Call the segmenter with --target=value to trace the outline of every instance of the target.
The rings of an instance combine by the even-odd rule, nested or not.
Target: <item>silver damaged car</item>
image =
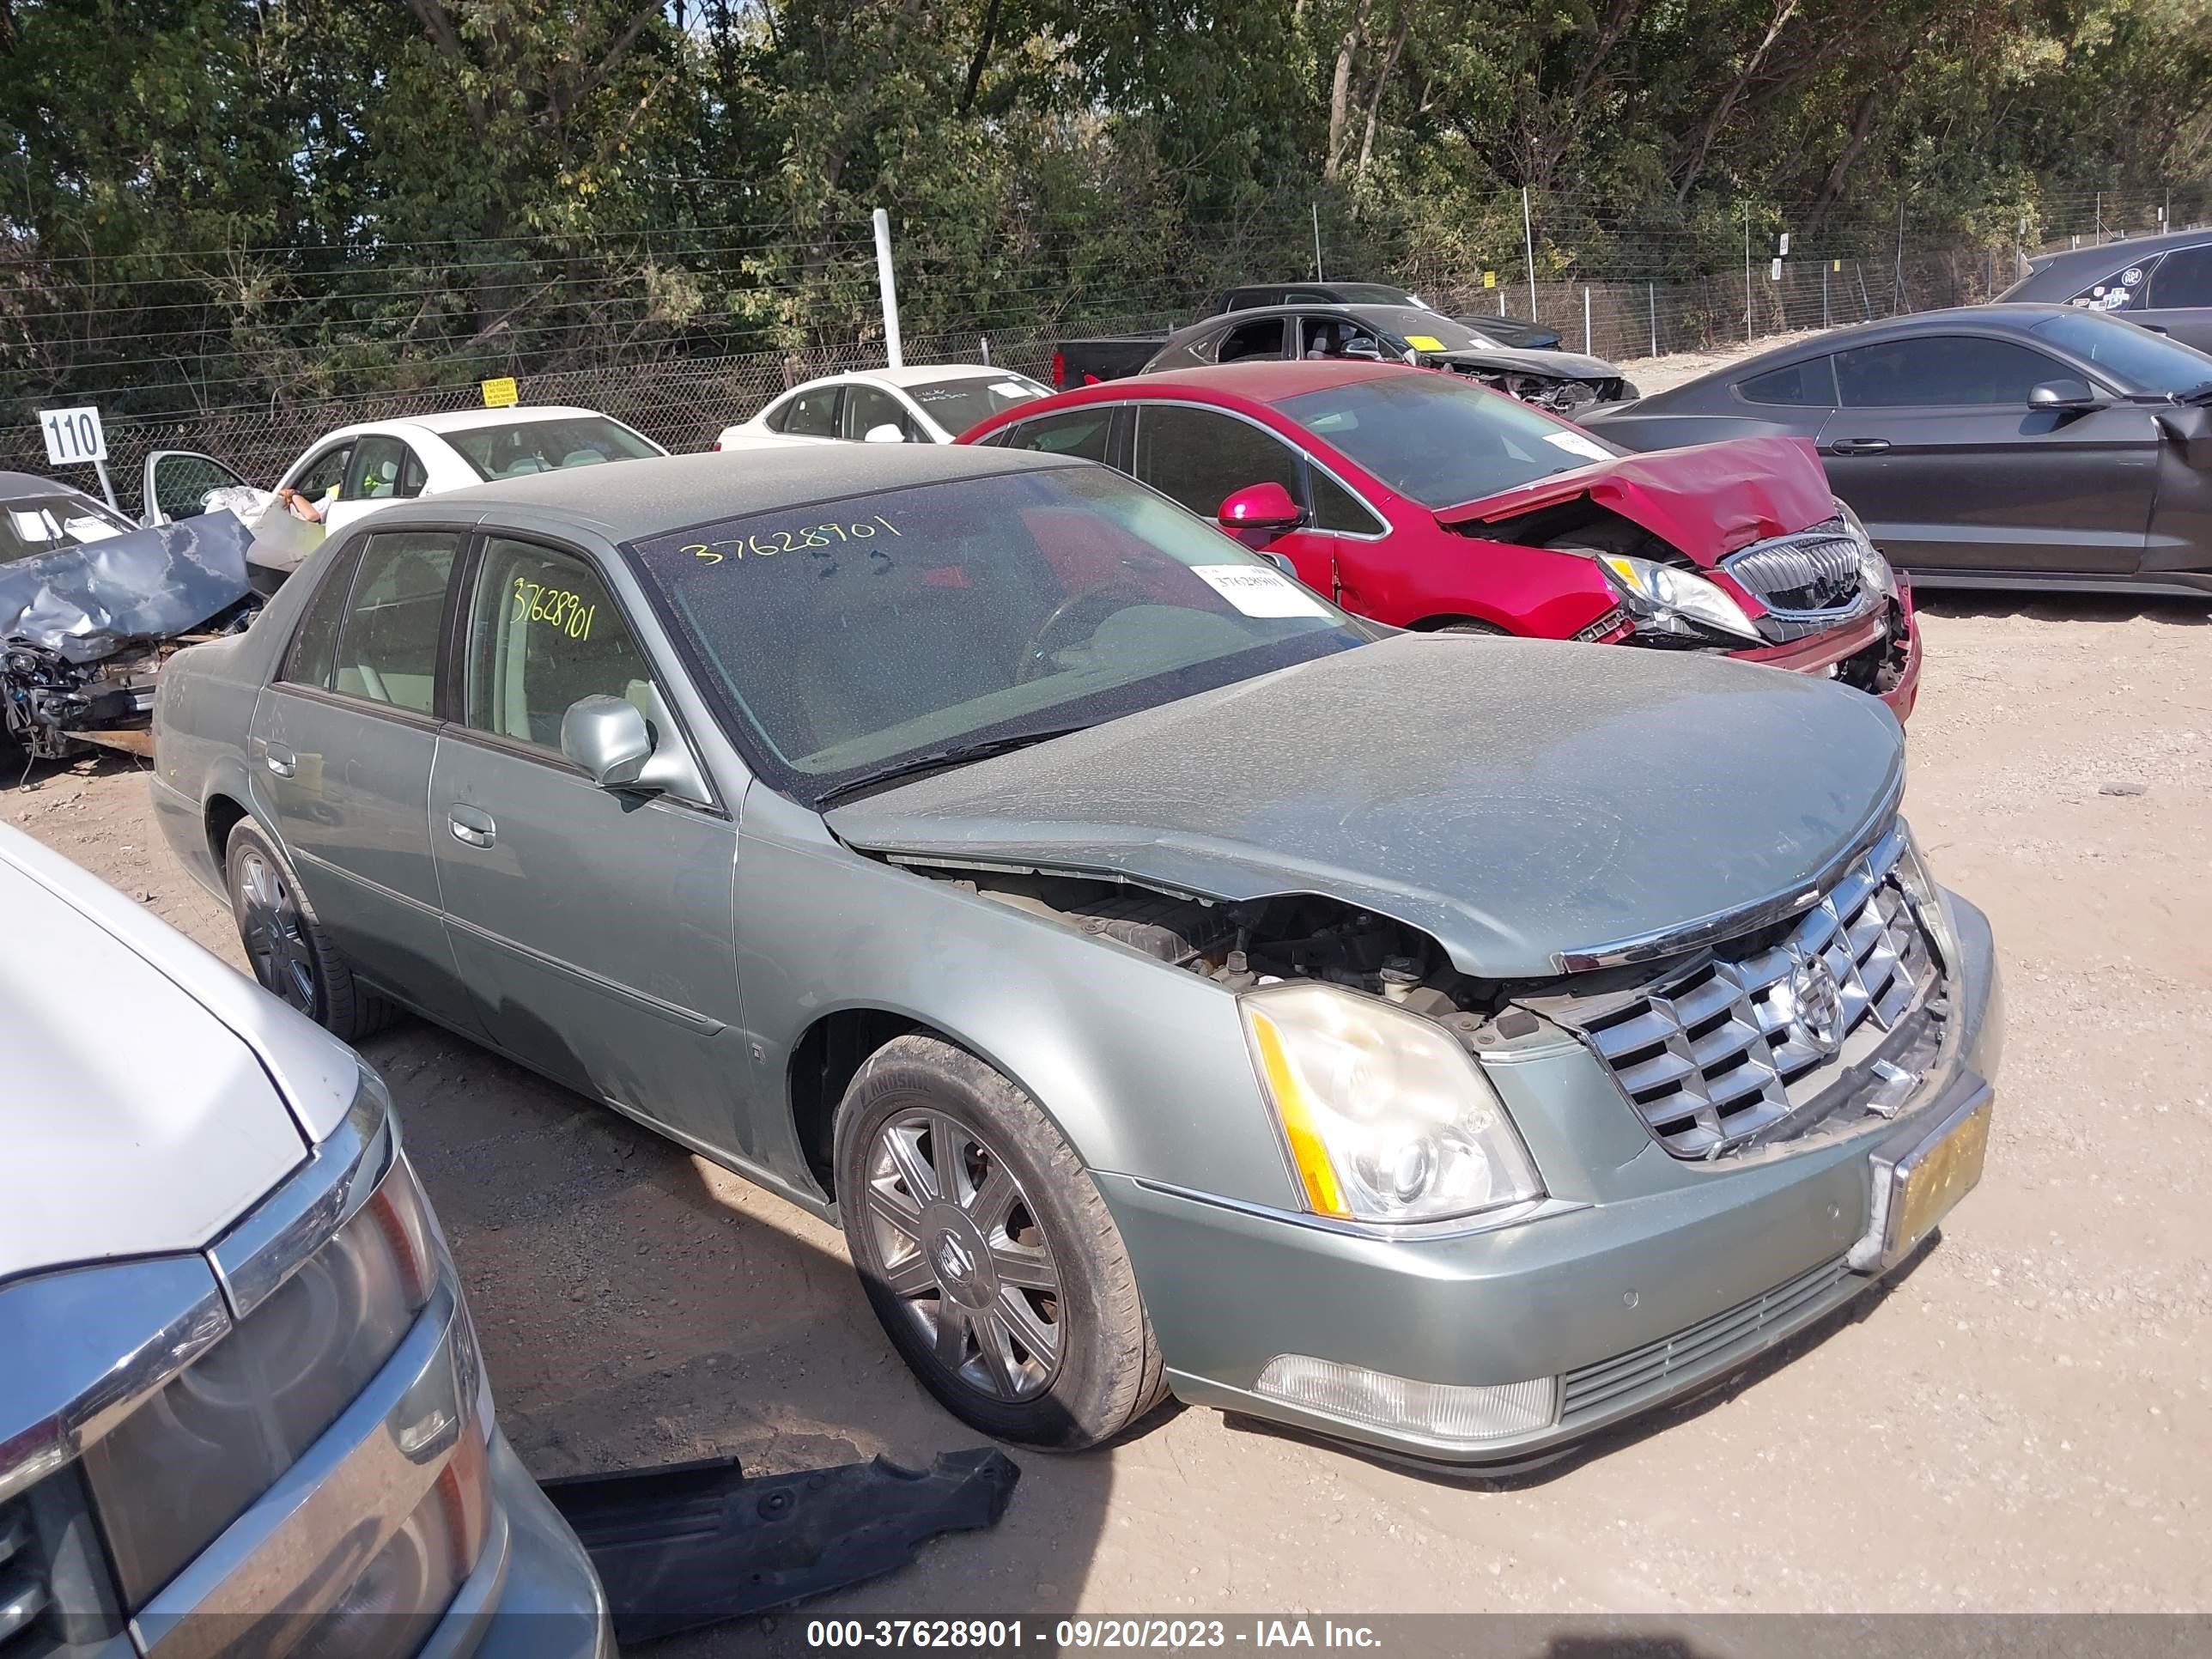
[[[1990,933],[1978,910],[1936,884],[1900,815],[1901,732],[1879,704],[1831,684],[1728,661],[1515,640],[1392,635],[1352,618],[1174,504],[1104,467],[1036,453],[915,447],[667,459],[506,482],[390,507],[317,553],[245,635],[187,649],[161,679],[154,801],[176,854],[232,906],[261,982],[346,1036],[405,1006],[610,1105],[841,1225],[889,1337],[941,1401],[992,1435],[1065,1448],[1105,1440],[1171,1394],[1407,1456],[1462,1465],[1523,1463],[1721,1375],[1862,1292],[1921,1246],[1983,1169],[2002,1021]]]

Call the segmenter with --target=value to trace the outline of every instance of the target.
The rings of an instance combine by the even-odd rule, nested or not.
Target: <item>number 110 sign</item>
[[[103,463],[108,455],[99,410],[92,405],[39,411],[39,418],[45,441],[47,461],[53,465]]]

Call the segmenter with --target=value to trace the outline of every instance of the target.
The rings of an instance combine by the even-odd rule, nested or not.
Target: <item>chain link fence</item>
[[[904,354],[910,363],[987,362],[1046,380],[1057,342],[1069,337],[1158,332],[1205,314],[1223,282],[1304,277],[1324,259],[1330,277],[1399,283],[1452,315],[1523,314],[1560,332],[1564,346],[1628,364],[1646,356],[1717,349],[1775,336],[1990,299],[2018,276],[2026,251],[2016,240],[1912,232],[1865,218],[1804,234],[1777,264],[1768,233],[1747,238],[1742,266],[1636,280],[1619,273],[1684,264],[1687,232],[1650,233],[1633,241],[1617,227],[1567,228],[1563,207],[1558,242],[1537,228],[1536,282],[1521,257],[1493,266],[1476,255],[1480,239],[1446,248],[1363,222],[1266,222],[1188,258],[1165,247],[1132,253],[1124,226],[1049,233],[1015,280],[981,301],[944,302],[942,252],[921,238],[896,250],[908,310],[927,327],[952,315],[976,314],[977,325],[909,335]],[[727,350],[762,332],[631,334],[616,346],[541,358],[515,348],[497,363],[456,352],[352,374],[392,385],[341,395],[286,395],[158,414],[108,413],[109,471],[125,510],[138,512],[145,459],[160,450],[201,451],[228,464],[251,482],[269,486],[314,442],[336,427],[478,406],[477,374],[515,374],[526,404],[581,405],[616,416],[677,453],[705,449],[724,426],[748,418],[782,389],[817,374],[884,363],[880,325],[869,318],[872,251],[848,244],[826,266],[827,289],[793,291],[786,317],[815,316],[817,327],[782,331],[817,343],[775,350]],[[44,441],[26,405],[16,425],[0,427],[0,469],[46,472]],[[1589,280],[1579,280],[1563,247],[1605,248]],[[2109,234],[2112,216],[2101,200],[2081,215]],[[64,384],[46,403],[94,401]],[[702,249],[702,269],[715,268],[720,250]],[[1522,228],[1516,197],[1509,229],[1517,241]],[[1694,262],[1711,258],[1711,240],[1701,238]],[[189,365],[177,383],[191,397]]]

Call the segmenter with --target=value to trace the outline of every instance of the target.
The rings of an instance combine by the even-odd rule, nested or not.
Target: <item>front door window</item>
[[[633,635],[594,568],[574,555],[517,540],[494,538],[488,543],[470,606],[464,720],[470,727],[558,753],[562,720],[570,706],[584,697],[604,695],[629,700],[652,721],[659,718],[649,670]]]

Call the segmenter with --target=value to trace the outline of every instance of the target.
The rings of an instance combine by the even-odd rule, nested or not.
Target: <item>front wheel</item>
[[[894,1345],[939,1401],[967,1422],[1000,1439],[1062,1450],[1085,1448],[1112,1437],[1153,1407],[1165,1393],[1159,1355],[1122,1241],[1102,1198],[1066,1142],[1026,1094],[977,1058],[940,1040],[915,1035],[893,1040],[866,1061],[848,1090],[836,1118],[836,1182],[846,1237],[869,1300]]]

